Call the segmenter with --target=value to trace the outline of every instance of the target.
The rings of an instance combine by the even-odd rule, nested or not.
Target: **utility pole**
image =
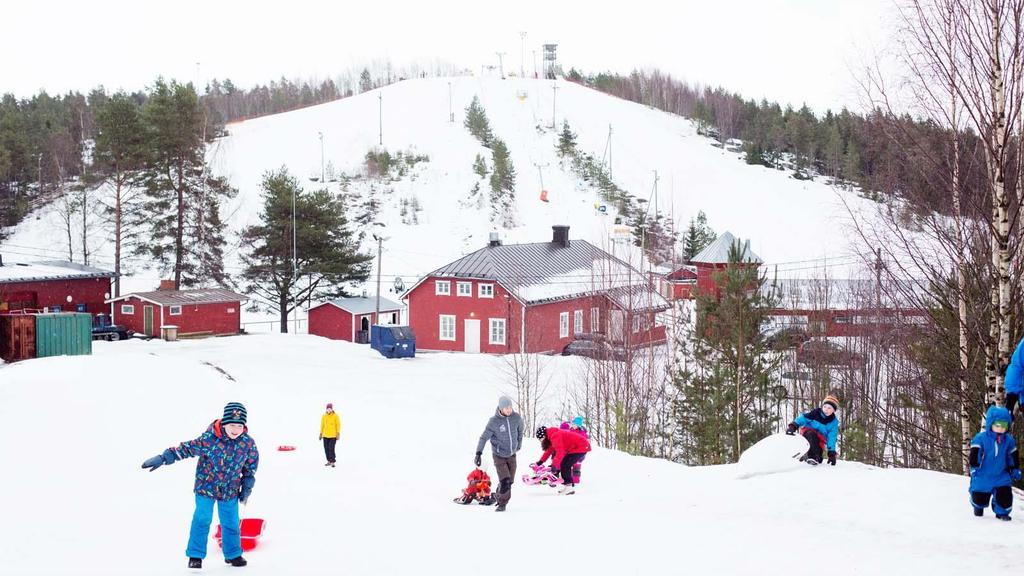
[[[525,77],[524,58],[525,56],[524,45],[526,33],[525,31],[520,31],[519,34],[521,38],[521,64],[520,77],[523,78]]]
[[[448,82],[449,102],[449,122],[454,123],[453,101],[452,98],[452,86],[450,81]]]
[[[322,131],[318,132],[320,141],[321,153],[321,184],[324,184],[326,182],[325,175],[325,163],[324,144],[324,140]]]
[[[506,52],[494,52],[498,56],[499,62],[499,70],[500,78],[504,80],[505,78],[503,67],[503,57]]]
[[[376,287],[375,319],[374,323],[379,324],[380,295],[381,285],[381,268],[382,244],[383,236],[374,235],[378,242],[377,274]]]
[[[612,126],[613,125],[609,124],[608,147],[608,161],[609,179],[612,180],[612,149],[611,144],[612,130]]]
[[[293,187],[292,202],[292,226],[293,260],[293,273],[291,286],[293,290],[298,283],[297,266],[297,244],[296,221],[296,200],[297,192]],[[297,300],[293,300],[293,311],[294,315],[293,332],[298,333],[298,320],[297,316],[298,308],[298,304]]]
[[[553,92],[552,115],[552,129],[554,130],[556,126],[555,117],[556,101],[556,97],[558,88],[557,84],[553,84],[552,87]]]
[[[378,93],[379,103],[379,145],[381,146],[383,145],[382,140],[382,93]]]

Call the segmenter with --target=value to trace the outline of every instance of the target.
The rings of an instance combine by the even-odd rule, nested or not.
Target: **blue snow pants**
[[[196,493],[195,498],[196,506],[192,521],[189,539],[186,553],[189,558],[205,558],[214,504],[216,502],[222,537],[222,547],[225,558],[230,560],[242,555],[240,536],[240,522],[238,510],[238,499],[222,500],[216,500]]]
[[[983,510],[989,506],[989,502],[991,497],[991,506],[994,512],[998,515],[1009,515],[1012,509],[1013,499],[1012,486],[1000,486],[994,488],[992,492],[984,492],[974,491],[970,492],[972,505],[975,509],[979,509]]]

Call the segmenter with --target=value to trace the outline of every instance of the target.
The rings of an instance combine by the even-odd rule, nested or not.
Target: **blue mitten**
[[[161,455],[155,456],[144,461],[141,468],[147,469],[151,472],[163,465],[172,463],[177,460],[177,455],[170,449],[166,449]]]
[[[1017,468],[1016,468],[1011,471],[1011,476],[1014,481],[1020,481],[1022,477],[1022,473],[1021,469]]]

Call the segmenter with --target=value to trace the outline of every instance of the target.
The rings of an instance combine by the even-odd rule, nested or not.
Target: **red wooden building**
[[[530,352],[559,352],[580,333],[603,333],[613,342],[633,346],[665,341],[665,328],[657,323],[656,315],[669,306],[635,268],[583,240],[569,240],[567,226],[554,226],[551,242],[503,245],[494,234],[489,245],[432,272],[417,282],[403,297],[407,301],[409,323],[417,337],[417,349],[495,353]]]
[[[95,314],[104,312],[108,309],[104,303],[111,293],[111,281],[115,273],[74,263],[61,261],[33,262],[5,262],[0,256],[0,313],[24,310],[77,311]]]
[[[338,299],[316,305],[308,310],[309,334],[320,336],[332,339],[361,343],[369,343],[369,331],[371,325],[378,323],[376,318],[377,302],[376,297],[353,297]],[[401,305],[383,297],[379,300],[380,312],[380,324],[398,325],[401,319]]]
[[[223,289],[198,289],[194,290],[162,290],[133,293],[106,301],[113,304],[113,322],[125,326],[137,333],[153,336],[160,336],[160,326],[171,325],[178,327],[178,334],[182,336],[199,335],[222,335],[237,334],[241,332],[240,314],[242,303],[249,299],[245,296]]]
[[[726,270],[729,264],[729,251],[739,240],[729,232],[724,232],[713,242],[692,258],[689,264],[680,266],[657,280],[659,291],[665,298],[672,300],[688,300],[695,299],[698,293],[718,295],[719,291],[714,277],[716,273]],[[761,266],[762,260],[749,248],[749,241],[740,242],[742,266]]]

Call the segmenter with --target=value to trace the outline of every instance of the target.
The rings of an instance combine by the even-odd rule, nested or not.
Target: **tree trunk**
[[[185,214],[183,161],[179,159],[178,164],[177,208],[177,227],[175,237],[175,256],[174,275],[175,289],[179,290],[181,286],[181,277],[183,257],[183,241],[184,219]]]
[[[120,170],[115,166],[115,246],[114,265],[115,269],[114,292],[114,297],[120,297],[121,267],[122,233],[122,200],[123,184]]]

